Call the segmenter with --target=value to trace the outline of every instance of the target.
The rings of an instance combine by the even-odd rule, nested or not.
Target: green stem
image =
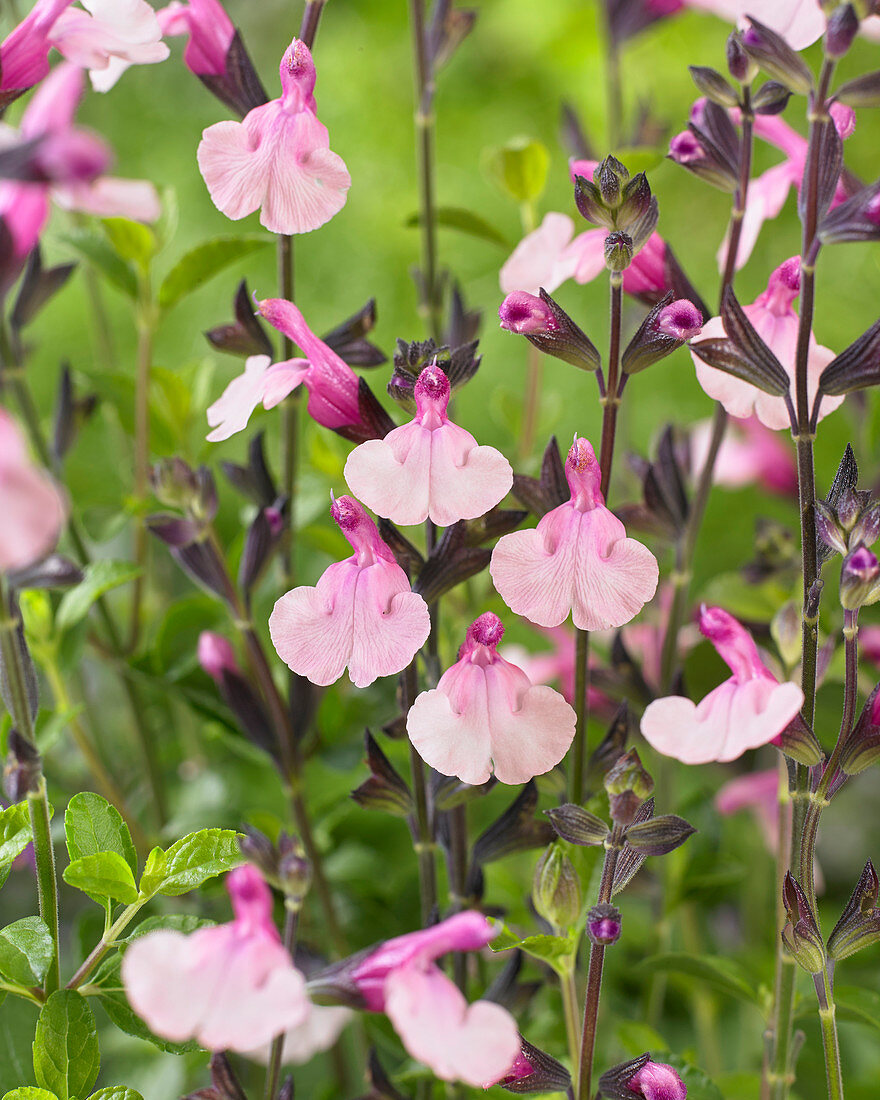
[[[144,276],[140,283],[137,317],[137,348],[135,390],[134,483],[133,492],[136,511],[134,537],[134,560],[142,572],[133,580],[131,617],[128,652],[136,651],[140,635],[147,550],[147,534],[143,513],[149,490],[150,459],[150,400],[151,372],[156,318],[149,278]]]
[[[589,690],[589,631],[576,629],[575,671],[575,708],[577,721],[574,744],[572,748],[569,799],[579,805],[584,799],[584,780],[589,712],[588,694]]]
[[[264,1100],[274,1100],[278,1086],[285,1035],[283,1032],[273,1039],[270,1050],[270,1054],[266,1072],[264,1090]],[[287,906],[286,913],[282,945],[292,956],[294,950],[298,920],[299,907]]]
[[[104,934],[67,984],[65,988],[72,990],[79,989],[109,951],[115,947],[121,934],[128,926],[137,914],[150,899],[151,895],[139,897],[137,901],[127,906],[116,920]]]
[[[569,1058],[571,1063],[574,1087],[577,1088],[577,1074],[579,1066],[579,1048],[578,1021],[580,1014],[579,1010],[573,960],[572,965],[567,974],[559,976],[566,1031]]]
[[[825,1059],[828,1094],[829,1100],[843,1100],[844,1094],[838,1034],[836,1024],[836,1009],[833,998],[833,988],[827,970],[814,976],[820,1006],[819,1011]]]

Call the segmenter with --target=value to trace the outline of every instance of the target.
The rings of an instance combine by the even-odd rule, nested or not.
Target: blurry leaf
[[[60,631],[66,630],[84,618],[93,604],[106,592],[127,583],[140,575],[141,569],[132,563],[107,559],[103,559],[89,564],[84,570],[85,578],[79,585],[65,593],[59,606],[55,624]]]
[[[158,298],[160,308],[169,309],[221,271],[245,256],[272,243],[272,239],[266,236],[227,236],[204,242],[183,255],[165,277],[159,287]]]
[[[102,219],[103,228],[110,244],[123,261],[136,264],[144,273],[148,270],[150,261],[157,249],[157,240],[152,230],[145,225],[122,217]]]
[[[618,1038],[625,1052],[631,1057],[637,1057],[646,1050],[650,1050],[654,1055],[669,1050],[668,1042],[652,1027],[641,1021],[622,1021],[617,1028]]]
[[[60,990],[53,993],[42,1007],[36,1029],[33,1051],[34,1072],[39,1085],[55,1092],[59,1100],[67,1100],[87,1094],[94,1084],[98,1073],[100,1061],[96,1028],[92,1010],[84,998],[76,991]]]
[[[68,244],[92,264],[105,278],[109,282],[131,299],[136,299],[138,292],[137,277],[130,265],[120,258],[105,238],[89,230],[78,230],[61,236],[61,240]]]
[[[100,904],[104,904],[104,899],[109,898],[130,905],[138,899],[138,891],[131,868],[122,855],[114,851],[102,851],[91,855],[87,855],[72,861],[64,871],[62,877],[67,884],[83,892]]]
[[[531,203],[538,199],[545,189],[550,161],[549,151],[541,141],[518,136],[499,148],[488,150],[485,161],[487,170],[497,185],[519,203]]]
[[[466,209],[451,207],[440,207],[435,210],[435,223],[440,226],[457,230],[471,236],[488,241],[506,249],[511,249],[510,242],[497,230],[480,216]],[[419,226],[421,222],[421,214],[412,214],[405,220],[405,226],[411,228]]]
[[[856,987],[835,987],[834,996],[838,1019],[862,1024],[880,1031],[880,994],[875,990]],[[815,1015],[815,1003],[809,1006],[810,1015]]]
[[[0,811],[0,887],[6,881],[13,861],[20,855],[32,838],[28,809],[26,803],[22,802]]]
[[[174,679],[192,670],[197,664],[196,652],[198,637],[203,630],[222,628],[226,623],[226,614],[214,599],[205,595],[196,595],[177,599],[170,604],[156,632],[152,653],[153,666],[156,672]]]
[[[717,958],[710,956],[698,956],[685,953],[672,952],[652,956],[643,960],[638,964],[638,968],[653,971],[657,970],[691,977],[731,996],[753,1003],[757,1003],[758,997],[756,991],[737,965],[730,960]]]
[[[34,1086],[23,1086],[6,1093],[1,1100],[58,1100],[55,1094]]]
[[[78,704],[68,709],[47,711],[40,709],[35,724],[35,739],[40,752],[44,755],[52,749],[59,740],[71,722],[81,714],[85,708],[83,704]]]
[[[179,449],[187,436],[192,419],[192,392],[187,380],[178,373],[164,368],[153,366],[151,373],[151,389],[150,400],[152,421],[154,428],[167,429],[165,441],[168,450]],[[161,442],[161,436],[158,442],[154,441],[154,446],[158,447]]]
[[[687,1063],[672,1055],[669,1059],[669,1063],[678,1073],[686,1087],[686,1093],[688,1100],[730,1100],[727,1093],[722,1094],[718,1087],[702,1070],[691,1064]]]
[[[38,916],[22,918],[0,930],[0,973],[10,981],[25,987],[39,985],[43,980],[54,957],[54,945],[48,928]]]
[[[110,1086],[98,1090],[91,1095],[87,1100],[143,1100],[141,1094],[136,1091],[123,1086]]]
[[[768,580],[758,584],[749,584],[737,573],[724,573],[713,578],[701,592],[701,600],[711,606],[721,606],[737,618],[755,622],[770,622],[780,608],[790,596],[790,592],[773,580]]]
[[[92,792],[81,792],[72,797],[65,812],[64,824],[68,854],[72,861],[102,852],[114,852],[123,858],[133,873],[137,873],[137,855],[128,827],[118,810],[100,795]]]
[[[155,849],[150,855],[140,885],[141,893],[150,896],[159,893],[168,896],[178,896],[201,885],[204,881],[223,873],[243,860],[237,842],[238,832],[214,828],[201,830],[185,837],[175,843],[164,853]]]
[[[665,153],[652,146],[638,146],[619,150],[616,155],[625,165],[632,176],[642,172],[648,172],[658,167],[664,161]]]

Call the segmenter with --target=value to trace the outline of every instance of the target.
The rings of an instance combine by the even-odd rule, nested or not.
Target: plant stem
[[[39,915],[48,929],[53,943],[53,957],[45,976],[44,990],[47,995],[58,988],[60,968],[59,953],[59,918],[55,861],[50,829],[50,813],[45,779],[38,763],[39,771],[34,777],[27,795],[28,810],[32,829],[38,893]],[[11,720],[20,735],[36,748],[25,670],[22,661],[22,650],[18,636],[20,622],[10,606],[9,594],[4,577],[0,573],[0,646]]]
[[[276,1094],[281,1065],[285,1033],[280,1033],[272,1041],[265,1079],[264,1094],[264,1100],[274,1100]],[[299,909],[287,905],[283,938],[283,946],[293,956],[296,937]]]
[[[415,810],[415,820],[411,824],[413,843],[418,862],[420,903],[422,926],[428,928],[437,904],[437,889],[435,851],[429,801],[423,761],[414,746],[410,741],[410,761]],[[403,712],[407,714],[417,694],[417,666],[415,657],[403,674]]]
[[[844,1095],[839,1044],[836,1023],[836,1009],[833,997],[833,986],[826,968],[822,973],[814,975],[814,981],[819,1002],[819,1010],[826,1067],[826,1074],[829,1100],[843,1100]]]
[[[584,797],[584,780],[589,712],[588,694],[589,690],[589,631],[576,629],[575,671],[575,706],[577,722],[571,761],[569,799],[576,804],[580,804]]]
[[[147,535],[143,511],[148,494],[150,445],[150,396],[153,341],[156,323],[156,317],[149,277],[145,276],[140,280],[139,299],[137,310],[137,344],[135,398],[134,481],[133,493],[136,509],[134,537],[134,561],[143,571],[146,567],[147,547]],[[142,574],[134,578],[132,592],[132,607],[128,651],[136,651],[140,635],[144,578]]]
[[[67,984],[65,988],[75,990],[81,987],[89,976],[105,956],[115,945],[120,935],[131,922],[140,910],[151,899],[145,896],[126,907],[111,927],[107,930]]]
[[[572,966],[566,974],[559,976],[566,1030],[569,1058],[571,1063],[574,1087],[577,1088],[577,1075],[579,1067],[579,1051],[578,1020],[580,1016],[575,979],[574,960]]]
[[[424,0],[409,0],[415,83],[415,125],[420,204],[421,244],[421,293],[420,310],[428,325],[429,335],[439,344],[442,325],[436,253],[436,218],[434,192],[434,172],[433,157],[434,125],[433,102],[435,89],[432,64],[428,56],[425,23]]]

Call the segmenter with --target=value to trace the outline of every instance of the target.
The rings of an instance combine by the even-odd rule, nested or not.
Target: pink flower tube
[[[49,71],[48,54],[51,47],[50,34],[53,26],[63,11],[71,4],[72,0],[38,0],[31,11],[10,33],[0,45],[0,94],[0,101],[7,103],[45,77]]]
[[[366,687],[377,678],[402,671],[427,639],[430,629],[429,609],[421,596],[411,591],[409,581],[361,505],[350,496],[342,496],[333,502],[331,513],[355,551],[351,557],[328,567],[315,587],[303,586],[289,591],[277,601],[269,620],[270,637],[280,657],[292,670],[322,687],[337,681],[347,666],[351,681],[358,687]]]
[[[489,611],[471,623],[457,661],[443,674],[436,689],[420,693],[407,715],[407,730],[410,740],[425,761],[443,774],[458,776],[463,782],[476,785],[486,782],[493,772],[501,783],[520,784],[553,768],[565,755],[574,737],[576,713],[560,694],[547,686],[533,686],[524,672],[498,655],[496,650],[505,630],[499,618]]]
[[[308,232],[326,223],[343,208],[351,180],[342,158],[330,151],[327,129],[317,118],[313,92],[317,73],[309,49],[303,42],[295,38],[284,54],[280,67],[282,96],[250,111],[241,122],[223,121],[205,129],[198,150],[198,163],[214,205],[229,218],[236,221],[260,209],[260,222],[273,233],[292,234]]]
[[[577,437],[566,459],[565,470],[572,499],[546,514],[535,529],[507,534],[497,542],[489,569],[496,588],[510,609],[543,627],[559,626],[571,611],[575,627],[592,631],[615,628],[629,622],[653,596],[658,582],[658,563],[649,549],[627,536],[623,525],[605,505],[600,489],[600,470],[589,441]]]
[[[40,560],[54,548],[66,518],[67,508],[59,491],[48,475],[31,463],[24,440],[14,421],[4,409],[0,408],[0,514],[3,518],[0,528],[0,569],[4,572],[23,568]]]
[[[187,35],[188,40],[184,50],[184,62],[192,73],[198,76],[223,76],[226,72],[228,51],[235,34],[234,25],[219,0],[191,0],[187,3],[174,0],[170,4],[156,13],[164,36]]]
[[[177,1042],[194,1039],[210,1050],[249,1051],[271,1040],[274,1036],[306,1021],[310,1008],[303,976],[295,967],[271,919],[272,903],[270,891],[255,868],[246,865],[229,873],[227,883],[235,916],[233,922],[187,934],[163,929],[136,939],[124,954],[121,975],[129,1002],[156,1035]]]
[[[503,499],[513,486],[513,470],[500,451],[488,446],[479,446],[472,435],[448,419],[447,411],[451,390],[449,380],[440,366],[432,365],[423,369],[415,383],[416,415],[410,423],[394,429],[383,439],[364,442],[351,453],[345,465],[344,476],[351,491],[376,513],[401,525],[420,524],[428,518],[440,526],[448,526],[462,519],[472,519],[482,516]]]
[[[719,608],[703,608],[700,617],[700,629],[731,669],[733,675],[712,691],[698,705],[683,697],[671,696],[655,700],[645,709],[640,729],[647,742],[659,752],[688,764],[734,761],[746,751],[774,741],[797,714],[803,703],[803,694],[799,686],[791,682],[779,683],[763,663],[751,636],[731,615]]]
[[[757,482],[771,492],[786,496],[797,496],[798,489],[797,470],[793,449],[787,440],[762,424],[756,416],[743,420],[731,418],[716,459],[713,475],[714,484],[733,489]],[[694,425],[690,431],[690,465],[692,476],[697,477],[703,468],[708,455],[712,429],[711,420],[706,420]]]

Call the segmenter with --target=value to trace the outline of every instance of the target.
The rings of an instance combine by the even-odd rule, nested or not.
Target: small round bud
[[[841,569],[840,588],[840,601],[845,610],[854,610],[877,601],[880,597],[880,566],[875,555],[864,546],[859,546],[845,558]]]
[[[860,20],[851,3],[837,7],[831,14],[828,21],[824,43],[825,53],[828,58],[839,59],[847,53],[859,29]]]
[[[623,272],[630,264],[633,257],[633,241],[627,234],[620,232],[613,232],[605,239],[605,265],[611,272]]]
[[[586,929],[591,942],[601,945],[612,945],[620,938],[622,924],[619,910],[615,906],[608,904],[599,904],[588,911]]]
[[[757,76],[759,70],[757,65],[749,56],[743,46],[741,35],[738,31],[733,31],[728,37],[726,47],[726,54],[728,69],[732,77],[742,84],[748,84],[753,82]]]

